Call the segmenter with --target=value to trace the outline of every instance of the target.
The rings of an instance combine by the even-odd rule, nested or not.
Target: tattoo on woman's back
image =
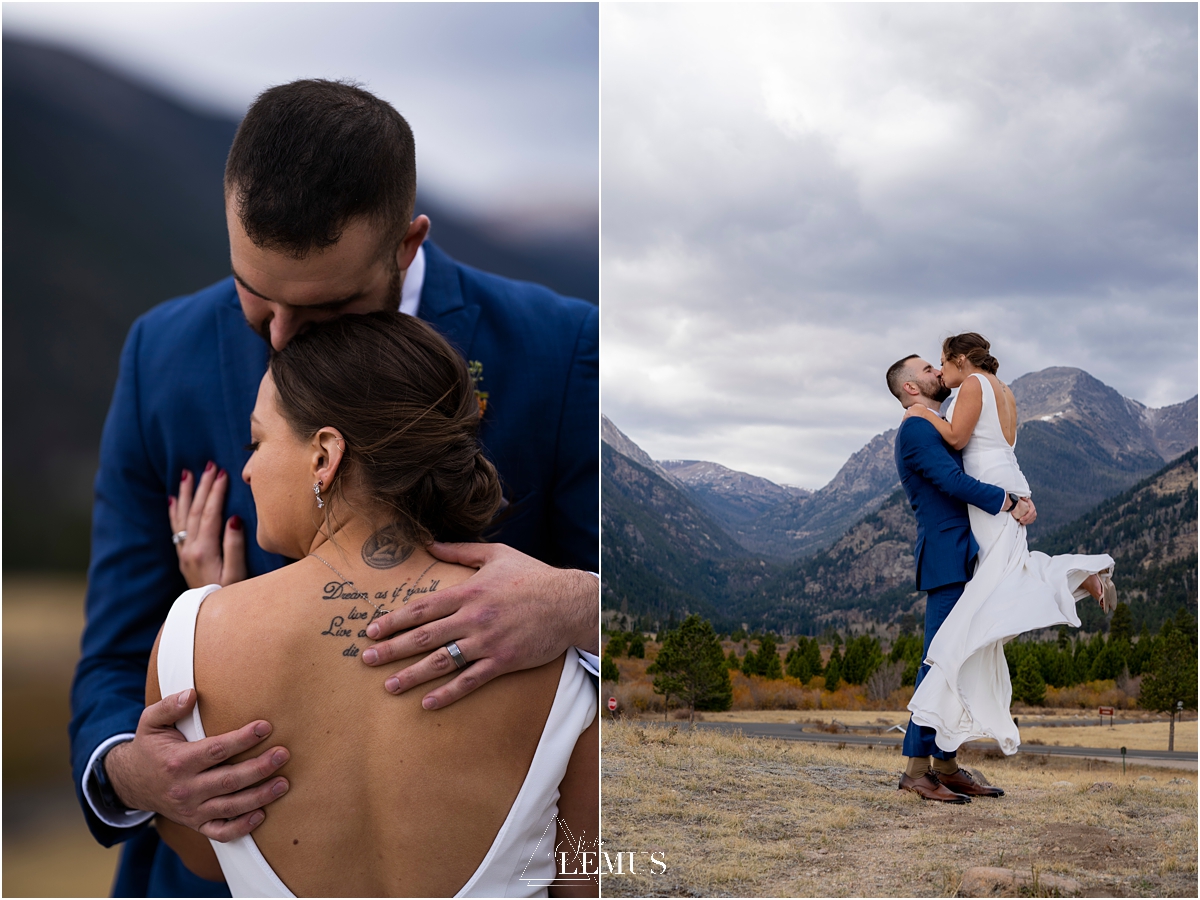
[[[377,569],[385,569],[392,568],[403,563],[411,556],[415,547],[405,540],[399,527],[395,524],[390,524],[374,532],[365,542],[362,549],[362,559],[370,566]]]

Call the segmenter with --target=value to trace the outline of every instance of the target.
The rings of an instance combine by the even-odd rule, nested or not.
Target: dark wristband
[[[1015,509],[1021,498],[1012,493],[1008,493],[1007,496],[1010,501],[1011,501],[1012,505],[1008,511],[1010,513]]]
[[[95,792],[99,797],[103,806],[113,811],[122,812],[130,810],[118,797],[107,774],[105,763],[110,748],[97,760],[90,773],[90,781]]]

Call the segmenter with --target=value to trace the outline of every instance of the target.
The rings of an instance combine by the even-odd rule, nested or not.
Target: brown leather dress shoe
[[[931,771],[919,778],[913,779],[905,773],[901,775],[898,789],[912,791],[924,799],[929,799],[949,803],[962,804],[971,802],[968,796],[958,793],[942,785],[937,775]]]
[[[982,785],[975,781],[967,770],[960,768],[957,772],[950,774],[938,774],[938,778],[941,783],[952,791],[971,797],[1002,797],[1006,793],[998,787]]]

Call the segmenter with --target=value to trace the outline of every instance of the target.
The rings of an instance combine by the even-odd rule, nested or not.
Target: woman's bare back
[[[196,634],[195,677],[205,732],[217,734],[259,717],[274,724],[273,739],[290,748],[289,792],[270,806],[253,839],[279,876],[297,896],[452,896],[483,861],[525,779],[558,686],[563,660],[493,680],[447,708],[428,712],[420,706],[427,689],[448,681],[450,676],[397,697],[385,692],[381,670],[364,665],[358,656],[370,643],[364,633],[377,604],[386,608],[468,578],[472,569],[440,563],[420,552],[399,567],[361,574],[349,585],[313,558],[213,594],[200,609]]]
[[[997,405],[997,413],[1003,435],[1010,447],[1015,445],[1018,420],[1017,406],[1014,395],[1010,388],[991,373],[981,372],[983,376],[987,378],[992,386]]]

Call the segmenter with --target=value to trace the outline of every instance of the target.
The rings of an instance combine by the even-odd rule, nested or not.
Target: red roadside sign
[[[1112,717],[1114,714],[1114,708],[1112,707],[1101,706],[1099,709],[1099,716],[1108,716]]]
[[[609,697],[607,701],[607,706],[610,712],[614,712],[617,708],[618,704],[617,698],[613,697]]]

